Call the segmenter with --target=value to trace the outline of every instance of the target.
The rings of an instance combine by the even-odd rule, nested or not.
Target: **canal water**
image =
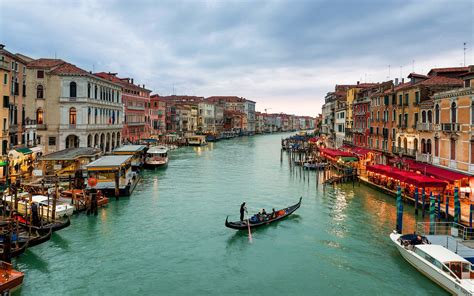
[[[95,217],[82,214],[73,218],[71,226],[54,234],[50,241],[30,249],[15,261],[15,266],[26,274],[23,288],[14,295],[304,295],[446,295],[443,291],[404,261],[390,242],[388,236],[395,226],[395,203],[394,199],[358,183],[332,187],[316,186],[316,173],[290,170],[286,154],[280,155],[280,140],[284,133],[226,140],[200,148],[187,147],[171,153],[171,162],[166,170],[145,171],[143,179],[131,197],[113,201]],[[253,241],[249,242],[247,233],[224,228],[224,218],[237,219],[241,202],[246,200],[249,211],[254,212],[264,207],[267,211],[296,203],[303,196],[302,207],[285,221],[253,231]],[[413,207],[405,206],[404,225],[406,231],[413,231],[415,222]]]

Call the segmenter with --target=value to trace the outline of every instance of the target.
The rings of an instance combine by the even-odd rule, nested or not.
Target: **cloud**
[[[473,47],[473,4],[470,0],[448,1],[352,1],[170,1],[72,1],[16,1],[0,0],[0,36],[7,49],[35,57],[51,57],[55,55],[88,70],[118,72],[121,76],[134,77],[136,81],[163,95],[175,92],[206,96],[215,95],[237,95],[256,100],[258,109],[270,108],[275,112],[315,115],[319,112],[326,92],[332,90],[336,83],[354,83],[358,80],[383,81],[388,77],[388,65],[392,65],[390,78],[400,75],[400,65],[404,76],[411,71],[414,59],[415,70],[426,72],[435,65],[456,66],[463,62],[462,42]],[[470,48],[467,57],[469,63],[474,63]]]

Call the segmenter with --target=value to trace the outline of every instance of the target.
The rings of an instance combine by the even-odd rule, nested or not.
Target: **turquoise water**
[[[132,197],[110,202],[108,207],[100,210],[98,217],[75,216],[70,227],[55,233],[50,241],[30,249],[15,261],[15,266],[26,273],[24,285],[16,295],[240,295],[257,293],[263,295],[445,295],[444,291],[420,274],[402,259],[387,237],[395,226],[395,200],[357,183],[334,187],[316,186],[316,172],[289,171],[286,155],[280,160],[280,141],[282,134],[233,139],[216,143],[203,148],[187,148],[172,152],[170,166],[165,170],[147,171]],[[254,231],[251,244],[246,233],[224,228],[226,215],[231,215],[230,219],[238,219],[239,204],[245,200],[250,211],[284,207],[296,203],[301,195],[303,200],[301,208],[286,220]],[[412,231],[415,221],[412,207],[405,206],[404,226],[406,231]]]

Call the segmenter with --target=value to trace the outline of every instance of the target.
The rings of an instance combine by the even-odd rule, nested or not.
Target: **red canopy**
[[[406,161],[408,165],[408,169],[418,171],[424,175],[430,176],[441,179],[446,180],[452,183],[459,180],[464,178],[468,178],[469,176],[464,174],[453,171],[428,164],[417,162],[413,160],[407,160]]]
[[[369,165],[365,167],[367,170],[387,176],[406,183],[411,184],[417,187],[445,187],[447,184],[447,182],[442,180],[422,175],[412,172],[403,170],[393,167],[385,165]]]
[[[352,152],[357,155],[361,156],[365,156],[366,155],[370,152],[374,152],[371,150],[367,149],[358,147],[354,147],[353,149],[352,147]]]
[[[321,152],[331,157],[343,157],[354,156],[351,153],[339,150],[332,149],[326,148],[321,148],[320,151]]]

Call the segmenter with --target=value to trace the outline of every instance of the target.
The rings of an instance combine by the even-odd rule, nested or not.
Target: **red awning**
[[[409,170],[413,170],[418,171],[423,175],[430,176],[444,180],[446,180],[452,183],[461,179],[468,178],[469,175],[464,174],[446,169],[442,168],[432,165],[414,161],[415,160],[406,160]]]
[[[357,155],[360,156],[364,156],[371,152],[375,152],[373,151],[368,149],[357,147],[353,148],[352,147],[352,152]]]
[[[351,153],[339,150],[331,149],[327,148],[323,148],[319,151],[331,157],[342,157],[353,156],[353,154]]]
[[[403,170],[393,167],[385,165],[369,165],[365,167],[369,171],[381,174],[395,179],[421,188],[426,187],[444,187],[447,185],[447,181],[423,175],[418,174],[413,172]]]

